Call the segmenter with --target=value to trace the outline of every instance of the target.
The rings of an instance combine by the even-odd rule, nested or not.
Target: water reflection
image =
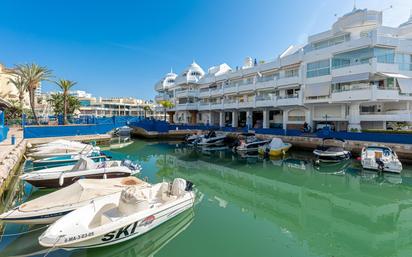
[[[32,256],[30,257],[47,255],[51,257],[54,256],[97,256],[101,257],[108,256],[120,256],[128,257],[153,256],[159,251],[168,243],[190,226],[194,218],[194,213],[193,209],[190,209],[177,216],[173,219],[165,223],[151,231],[137,238],[112,246],[85,250],[68,251],[57,249],[47,249],[42,247],[37,243],[37,239],[46,228],[42,226],[36,226],[29,228],[36,231],[24,234],[14,238],[10,243],[6,245],[2,241],[3,248],[0,253],[0,256]],[[36,230],[39,228],[43,228],[44,229]]]
[[[158,157],[168,159],[168,173],[164,174],[172,177],[181,176],[191,180],[198,185],[201,191],[217,200],[220,207],[232,204],[248,210],[261,219],[269,220],[279,227],[288,231],[303,243],[307,243],[314,252],[320,255],[337,256],[388,256],[409,250],[412,245],[412,188],[402,183],[402,176],[395,174],[387,174],[379,175],[374,172],[365,172],[350,161],[332,165],[314,166],[309,158],[296,158],[293,153],[283,159],[268,160],[257,157],[239,157],[228,151],[205,154],[192,149],[178,148],[171,154]],[[159,169],[163,168],[160,164]]]

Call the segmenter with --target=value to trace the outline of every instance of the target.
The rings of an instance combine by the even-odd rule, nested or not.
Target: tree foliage
[[[53,111],[55,115],[64,114],[64,97],[62,93],[51,94],[51,99],[48,100],[52,107]],[[81,105],[79,99],[74,96],[67,95],[67,115],[73,115],[75,111],[79,109]]]

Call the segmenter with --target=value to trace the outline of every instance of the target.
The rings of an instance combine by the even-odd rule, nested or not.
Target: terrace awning
[[[402,93],[411,94],[412,92],[412,78],[397,78],[398,83],[401,91]]]
[[[325,82],[323,83],[311,84],[307,84],[305,88],[305,97],[324,96],[328,96],[330,93],[330,82]]]
[[[368,73],[363,73],[353,74],[341,76],[333,77],[332,80],[332,84],[343,83],[358,81],[362,81],[369,80],[370,76],[370,73],[366,72]]]
[[[386,77],[401,79],[411,79],[411,78],[405,75],[396,73],[386,73],[383,72],[379,73],[376,74]]]

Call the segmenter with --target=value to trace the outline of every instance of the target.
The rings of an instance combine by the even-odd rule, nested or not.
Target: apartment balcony
[[[370,100],[374,101],[385,100],[394,100],[396,101],[401,99],[398,89],[388,88],[379,88],[373,85],[373,86],[366,85],[364,86],[360,86],[349,89],[350,90],[333,91],[331,95],[331,101],[335,102],[352,101],[366,101]]]
[[[238,102],[236,101],[228,101],[223,103],[223,108],[226,109],[237,109],[238,107]]]
[[[196,103],[186,103],[184,104],[177,104],[174,109],[177,111],[190,110],[197,110],[198,108],[198,104]]]
[[[254,108],[255,106],[255,101],[251,100],[253,101],[238,102],[238,108]]]
[[[231,86],[226,86],[223,88],[223,92],[224,94],[237,93],[238,89],[236,85],[229,85]]]
[[[198,108],[199,111],[206,110],[210,110],[211,108],[210,103],[199,103]]]
[[[398,111],[382,112],[361,112],[360,115],[360,120],[363,121],[397,121],[401,122],[408,121],[412,121],[412,114],[410,111],[406,110],[396,110]]]
[[[198,96],[202,98],[207,97],[211,96],[210,95],[210,90],[208,89],[200,89],[198,95]]]
[[[331,97],[331,101],[334,102],[355,101],[366,101],[371,99],[372,97],[372,88],[367,86],[363,87],[361,87],[353,88],[349,90],[339,90],[341,91],[336,90],[332,92]]]
[[[214,110],[223,109],[223,104],[221,103],[211,103],[210,106],[210,110]]]
[[[246,84],[238,85],[238,89],[237,92],[239,92],[254,91],[255,89],[255,84],[253,83],[250,83]]]
[[[197,97],[198,93],[198,91],[196,90],[183,90],[181,91],[176,91],[176,97]]]
[[[258,89],[270,89],[270,88],[274,89],[276,86],[276,81],[274,80],[270,80],[268,81],[257,81],[255,85],[255,88]]]
[[[223,92],[222,88],[219,88],[215,89],[211,89],[210,92],[210,96],[218,96],[223,94]]]
[[[255,106],[258,107],[271,107],[276,106],[276,99],[274,98],[269,97],[267,98],[256,98],[255,102]]]
[[[372,63],[368,61],[369,62],[360,63],[362,62],[357,63],[353,63],[349,65],[343,66],[338,66],[332,67],[331,73],[332,77],[337,77],[350,75],[355,74],[372,73],[373,71]]]
[[[400,99],[399,90],[397,89],[382,89],[374,87],[373,86],[372,95],[372,100],[398,100]]]
[[[302,99],[301,94],[296,94],[294,95],[278,96],[277,99],[276,104],[279,106],[289,106],[302,105]]]
[[[167,95],[156,95],[155,97],[155,101],[157,102],[161,101],[170,100],[170,97]]]
[[[297,76],[293,77],[286,77],[280,78],[276,80],[276,86],[283,86],[288,85],[299,84],[299,77]]]
[[[317,96],[315,97],[306,97],[304,101],[305,104],[318,103],[327,103],[331,101],[331,100],[330,96]]]

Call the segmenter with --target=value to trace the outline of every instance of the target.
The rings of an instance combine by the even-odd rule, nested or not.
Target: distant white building
[[[274,60],[267,62],[260,62],[248,57],[241,68],[232,69],[226,64],[210,67],[206,73],[195,61],[179,74],[169,73],[154,86],[158,94],[155,101],[171,100],[176,106],[168,111],[174,123],[198,123],[237,127],[242,127],[248,124],[254,127],[300,129],[305,121],[315,128],[328,121],[338,130],[385,129],[389,122],[403,121],[412,122],[412,18],[397,27],[382,26],[382,12],[355,8],[351,12],[339,17],[329,30],[308,37],[308,43],[303,46],[291,46]]]

